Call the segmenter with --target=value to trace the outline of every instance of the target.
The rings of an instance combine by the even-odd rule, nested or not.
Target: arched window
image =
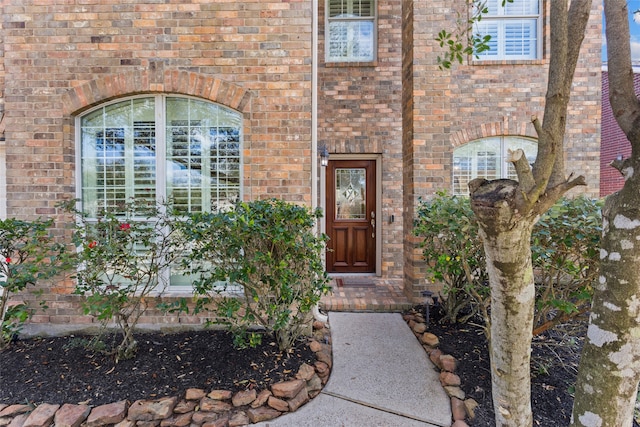
[[[157,95],[132,98],[102,106],[79,118],[79,187],[84,212],[95,215],[102,210],[116,211],[129,199],[170,201],[175,209],[183,212],[206,211],[231,204],[240,197],[242,180],[241,173],[242,117],[240,113],[210,102],[184,97]]]
[[[523,149],[529,162],[533,162],[537,154],[537,144],[536,140],[519,137],[506,136],[479,139],[468,143],[455,149],[453,155],[453,193],[457,195],[469,195],[468,184],[472,179],[481,177],[489,180],[503,178],[517,179],[514,167],[511,163],[506,162],[507,150]]]

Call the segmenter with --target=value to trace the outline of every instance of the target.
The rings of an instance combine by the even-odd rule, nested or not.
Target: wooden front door
[[[376,191],[375,160],[335,160],[329,162],[327,169],[327,212],[326,225],[329,238],[327,256],[327,272],[333,272],[354,273],[375,272],[376,239]]]

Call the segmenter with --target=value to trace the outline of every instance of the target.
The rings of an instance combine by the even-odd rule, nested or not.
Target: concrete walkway
[[[452,422],[450,401],[439,382],[439,374],[399,313],[353,313],[331,312],[329,316],[333,348],[333,369],[329,380],[321,394],[294,413],[285,415],[271,421],[255,425],[266,427],[352,427],[373,426],[396,427],[450,427]]]

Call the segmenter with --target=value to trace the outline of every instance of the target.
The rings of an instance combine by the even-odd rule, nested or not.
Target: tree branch
[[[528,192],[535,187],[535,182],[530,165],[523,150],[519,149],[513,151],[508,149],[507,161],[513,163],[520,185],[521,191]]]

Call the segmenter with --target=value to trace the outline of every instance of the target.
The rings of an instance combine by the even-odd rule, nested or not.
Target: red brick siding
[[[626,158],[631,155],[631,146],[626,136],[614,119],[609,98],[609,90],[608,71],[602,71],[602,119],[600,161],[600,196],[603,197],[621,189],[624,184],[624,179],[619,171],[610,166],[610,163],[619,156]],[[640,94],[640,73],[634,73],[634,86],[636,95]]]

